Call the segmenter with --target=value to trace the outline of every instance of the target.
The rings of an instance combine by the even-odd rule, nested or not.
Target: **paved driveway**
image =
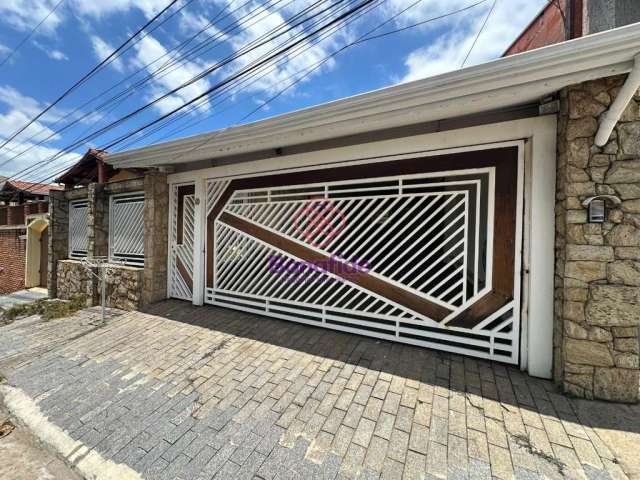
[[[598,425],[580,420],[577,404],[560,395],[550,382],[534,379],[502,365],[210,307],[194,307],[181,301],[166,301],[146,313],[117,313],[102,327],[88,309],[71,318],[43,322],[33,317],[0,329],[0,373],[34,399],[49,419],[108,459],[128,465],[148,479],[355,478],[625,478],[624,465],[598,434]]]

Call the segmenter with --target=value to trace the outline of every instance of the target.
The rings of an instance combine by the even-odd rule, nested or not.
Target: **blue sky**
[[[11,175],[33,164],[33,170],[20,177],[39,181],[73,163],[88,147],[102,147],[118,136],[139,127],[191,99],[248,64],[265,50],[244,56],[157,104],[123,125],[73,149],[53,162],[44,162],[65,147],[167,92],[285,21],[315,2],[308,0],[182,0],[160,19],[178,11],[172,18],[138,42],[119,59],[106,67],[0,152],[0,175]],[[217,129],[432,75],[459,68],[494,1],[488,0],[460,13],[388,36],[350,47],[315,70],[294,86],[285,88],[326,57],[406,9],[374,34],[407,26],[475,4],[481,0],[383,0],[378,6],[327,38],[282,62],[253,83],[235,87],[222,100],[206,100],[183,118],[152,135],[113,148],[120,150]],[[170,0],[64,0],[61,5],[9,61],[0,67],[0,139],[11,134],[57,97],[167,4]],[[497,0],[496,5],[467,62],[467,66],[497,58],[545,4],[547,0]],[[172,49],[201,30],[216,16],[221,21],[196,37],[191,47],[213,36],[217,41],[208,52],[199,52],[167,71],[165,76],[143,84],[122,102],[107,111],[94,111],[99,101],[78,110],[80,105],[138,71],[111,96],[171,58],[180,60]],[[0,5],[0,60],[4,57],[60,0],[1,0]],[[242,26],[224,35],[219,32],[240,18],[245,18]],[[278,97],[246,119],[248,114],[274,96]],[[60,134],[53,133],[75,119],[76,124]],[[317,11],[337,1],[324,0]],[[16,159],[12,158],[27,148],[31,149]]]

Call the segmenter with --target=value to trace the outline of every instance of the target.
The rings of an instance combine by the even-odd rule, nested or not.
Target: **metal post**
[[[106,298],[106,275],[107,269],[105,265],[102,265],[101,284],[101,294],[102,316],[102,323],[105,324],[106,322],[105,312]]]

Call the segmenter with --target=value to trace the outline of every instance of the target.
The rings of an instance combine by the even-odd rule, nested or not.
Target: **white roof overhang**
[[[398,85],[246,124],[168,142],[108,155],[105,161],[117,167],[152,167],[192,162],[254,152],[380,130],[451,118],[509,107],[537,100],[569,85],[628,72],[633,68],[634,56],[640,52],[640,23],[499,59],[479,65],[408,83]]]

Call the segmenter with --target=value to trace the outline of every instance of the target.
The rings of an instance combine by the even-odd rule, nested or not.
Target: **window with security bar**
[[[87,245],[88,241],[87,226],[88,200],[85,199],[81,200],[69,201],[69,258],[74,259],[81,259],[87,257]]]
[[[144,192],[139,192],[114,195],[110,197],[109,222],[109,261],[140,267],[144,267],[144,230],[143,226],[144,206]]]

